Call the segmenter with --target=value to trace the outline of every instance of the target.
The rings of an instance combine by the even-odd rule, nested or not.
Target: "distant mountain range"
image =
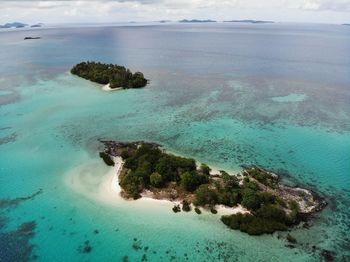
[[[218,21],[208,19],[204,20],[193,19],[191,20],[184,19],[179,21],[181,23],[214,23]]]
[[[348,23],[343,24],[341,25],[350,26],[350,24]]]
[[[3,25],[0,25],[0,28],[21,28],[29,26],[29,25],[24,23],[18,22],[13,22],[11,23],[7,23]],[[37,23],[39,24],[34,24],[29,27],[31,27],[35,28],[36,27],[40,27],[44,25],[43,23]]]
[[[239,23],[252,23],[256,24],[261,23],[274,23],[274,21],[270,21],[258,20],[228,20],[230,21],[225,21],[223,22]]]

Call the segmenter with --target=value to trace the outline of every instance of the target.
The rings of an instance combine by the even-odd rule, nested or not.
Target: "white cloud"
[[[91,0],[79,1],[54,1],[50,0],[42,1],[8,1],[0,0],[0,23],[4,23],[10,20],[21,20],[25,22],[35,22],[40,21],[48,23],[73,22],[100,22],[137,21],[151,21],[165,19],[169,19],[176,20],[186,18],[207,18],[219,20],[232,19],[259,19],[302,22],[306,21],[315,22],[322,22],[339,23],[350,21],[350,0],[270,0],[266,1],[258,0],[109,0],[95,1]]]
[[[346,11],[349,12],[350,10],[350,0],[300,0],[296,0],[292,2],[288,0],[288,8],[295,9],[314,11],[335,11],[342,12]]]

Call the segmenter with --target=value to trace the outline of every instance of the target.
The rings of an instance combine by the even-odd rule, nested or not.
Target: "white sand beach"
[[[117,164],[111,168],[105,173],[101,172],[101,165],[97,161],[93,161],[93,162],[86,164],[81,165],[71,170],[64,176],[65,184],[77,193],[82,195],[92,200],[108,204],[116,205],[118,201],[122,201],[123,200],[120,195],[120,189],[117,178],[118,169],[121,166]]]
[[[68,172],[65,176],[65,184],[74,191],[90,199],[107,205],[118,206],[125,204],[132,204],[149,208],[156,207],[164,207],[170,210],[174,204],[180,204],[180,201],[172,201],[164,199],[155,199],[148,197],[147,193],[142,194],[142,198],[136,200],[126,200],[120,196],[121,188],[119,185],[119,175],[123,166],[123,161],[121,157],[113,157],[116,166],[111,167],[106,173],[101,172],[101,163],[99,159],[90,163],[76,167]],[[245,213],[250,212],[239,205],[232,208],[222,205],[218,205],[215,207],[220,215],[235,214],[239,212]],[[203,212],[206,209],[200,208]],[[209,210],[205,212],[210,212]]]
[[[105,91],[109,92],[112,91],[122,90],[122,88],[120,87],[116,88],[112,88],[111,89],[110,84],[105,84],[107,85],[102,86],[102,90]]]
[[[219,214],[223,215],[227,215],[241,213],[250,213],[250,211],[243,207],[240,204],[234,207],[229,207],[222,205],[217,205],[216,208]]]

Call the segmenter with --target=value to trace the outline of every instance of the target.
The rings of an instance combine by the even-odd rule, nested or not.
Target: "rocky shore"
[[[293,201],[297,202],[299,206],[299,212],[302,214],[309,214],[321,211],[327,204],[324,198],[323,198],[316,193],[309,189],[307,189],[297,186],[294,187],[288,186],[280,182],[280,176],[277,174],[266,170],[257,166],[247,168],[242,171],[243,175],[250,177],[256,182],[263,191],[271,193],[278,196],[286,202]],[[272,179],[272,182],[266,184],[261,181],[255,177],[250,174],[255,171],[259,172],[268,176]]]

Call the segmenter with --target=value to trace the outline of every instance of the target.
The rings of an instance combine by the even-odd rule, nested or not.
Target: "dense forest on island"
[[[304,217],[299,204],[311,206],[319,203],[303,191],[298,191],[279,184],[277,176],[262,169],[253,167],[245,170],[240,176],[231,175],[223,171],[216,175],[211,175],[211,169],[205,164],[197,165],[194,159],[177,156],[167,153],[160,149],[158,145],[145,143],[121,143],[116,147],[109,147],[101,156],[107,165],[113,164],[107,155],[117,155],[123,159],[124,165],[118,181],[123,191],[123,197],[137,199],[141,197],[143,192],[148,191],[153,192],[154,196],[158,195],[170,200],[182,200],[182,211],[190,211],[192,203],[196,213],[201,214],[200,207],[210,210],[212,213],[216,213],[215,206],[222,205],[233,208],[239,204],[245,208],[247,212],[222,216],[221,221],[232,229],[238,229],[252,235],[260,235],[266,233],[272,233],[278,230],[284,231],[301,221]],[[172,211],[176,213],[181,211],[180,205],[175,205]]]
[[[128,69],[123,66],[112,64],[105,64],[97,62],[82,62],[76,65],[71,69],[71,73],[78,76],[91,81],[104,85],[109,84],[110,88],[125,88],[123,89],[132,88],[139,88],[143,87],[147,85],[147,80],[141,72],[137,72],[133,73]]]

